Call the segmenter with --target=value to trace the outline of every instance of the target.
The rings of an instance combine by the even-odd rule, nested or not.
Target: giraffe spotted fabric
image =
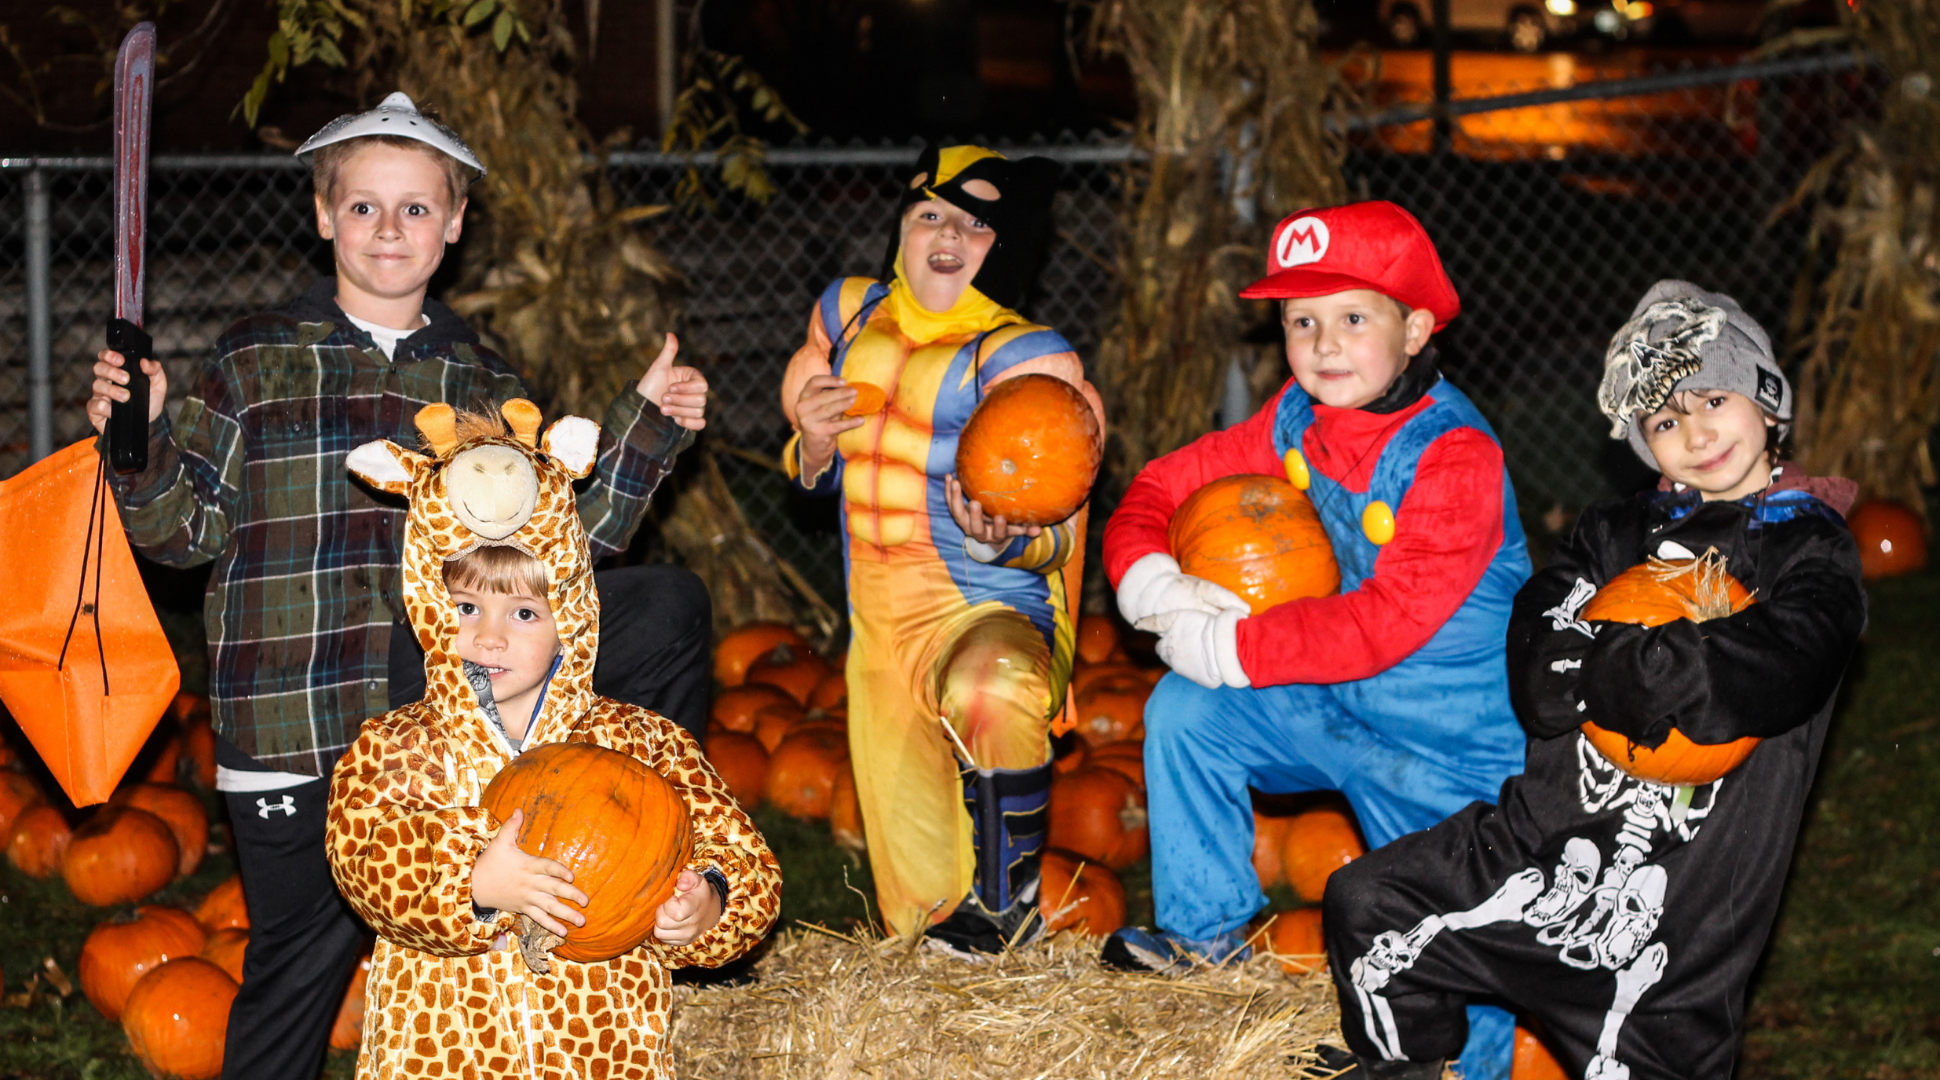
[[[670,1078],[666,1050],[672,967],[719,965],[749,950],[775,922],[779,903],[779,869],[765,842],[684,730],[653,712],[594,695],[591,685],[599,629],[589,547],[575,510],[571,482],[589,471],[597,445],[597,426],[576,417],[563,418],[538,439],[539,410],[516,399],[502,409],[514,436],[486,434],[460,439],[449,406],[429,406],[417,419],[434,456],[416,454],[389,443],[369,443],[350,454],[350,469],[369,484],[411,500],[404,545],[403,595],[426,658],[427,694],[422,701],[369,720],[333,774],[327,836],[333,875],[355,911],[379,932],[369,979],[359,1078]],[[480,918],[469,893],[472,865],[501,824],[478,805],[483,789],[517,752],[488,720],[455,652],[459,618],[443,586],[443,563],[486,543],[509,544],[545,566],[563,651],[527,743],[589,742],[632,755],[668,778],[686,797],[694,824],[693,870],[719,869],[729,883],[728,901],[717,925],[684,947],[652,939],[610,961],[584,964],[553,957],[549,974],[533,973],[512,943],[513,913]]]

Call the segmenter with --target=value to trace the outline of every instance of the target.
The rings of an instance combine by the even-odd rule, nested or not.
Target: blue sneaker
[[[1195,941],[1165,930],[1127,926],[1111,933],[1101,952],[1100,961],[1104,966],[1118,970],[1137,973],[1183,974],[1199,963],[1223,963],[1229,960],[1243,961],[1251,957],[1252,950],[1248,942],[1249,935],[1244,927],[1201,941]]]

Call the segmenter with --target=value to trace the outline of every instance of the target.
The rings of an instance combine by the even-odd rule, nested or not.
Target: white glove
[[[1151,617],[1149,621],[1160,634],[1157,649],[1158,656],[1176,673],[1204,687],[1214,689],[1221,687],[1248,688],[1251,684],[1237,654],[1236,627],[1245,614],[1231,610],[1213,614],[1188,610],[1176,610]]]
[[[1154,552],[1137,559],[1120,579],[1117,594],[1118,607],[1127,622],[1141,630],[1160,630],[1158,626],[1144,625],[1144,621],[1164,613],[1183,610],[1213,615],[1229,610],[1250,615],[1250,605],[1242,598],[1226,588],[1208,580],[1184,574],[1176,560],[1168,554]]]

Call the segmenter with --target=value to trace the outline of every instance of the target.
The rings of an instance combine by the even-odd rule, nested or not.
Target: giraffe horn
[[[516,398],[506,401],[501,407],[500,412],[520,442],[530,448],[537,449],[537,439],[542,416],[540,409],[529,400]]]
[[[436,403],[426,406],[415,415],[414,422],[426,444],[436,457],[443,458],[457,445],[456,424],[456,412],[449,404]]]

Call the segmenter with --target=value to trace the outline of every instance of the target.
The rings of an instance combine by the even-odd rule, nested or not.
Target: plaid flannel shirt
[[[519,377],[446,306],[427,300],[429,324],[397,343],[394,362],[341,312],[329,277],[281,310],[244,318],[225,332],[173,425],[165,414],[151,425],[148,470],[114,480],[124,526],[131,543],[158,562],[183,568],[215,560],[205,605],[213,721],[217,733],[272,769],[327,777],[338,756],[356,739],[362,720],[388,710],[388,651],[393,624],[405,617],[397,580],[406,510],[401,501],[353,481],[344,464],[350,449],[376,438],[416,446],[415,413],[431,402],[487,411],[525,392]],[[596,470],[577,497],[579,510],[595,559],[626,549],[650,499],[690,434],[629,388],[606,412]]]

